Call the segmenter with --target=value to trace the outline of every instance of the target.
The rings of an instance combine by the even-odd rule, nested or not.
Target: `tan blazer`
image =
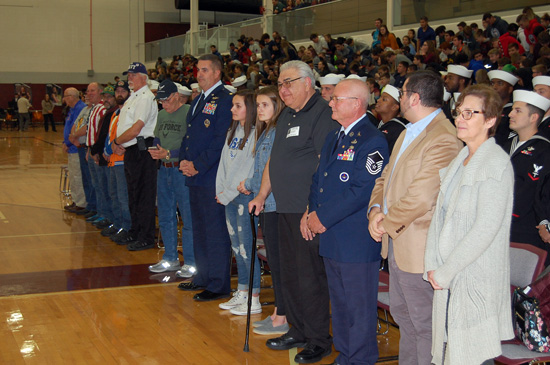
[[[382,237],[382,256],[386,259],[388,252],[388,235],[392,238],[395,258],[398,267],[405,272],[424,273],[424,256],[427,234],[435,206],[440,186],[439,170],[447,166],[457,155],[463,144],[456,138],[456,129],[441,111],[425,129],[408,147],[403,153],[395,165],[395,160],[403,142],[406,132],[402,133],[396,142],[391,157],[382,174],[377,180],[371,196],[369,207],[378,204],[383,208],[383,197],[385,196],[388,209],[388,213],[381,224],[388,233]]]

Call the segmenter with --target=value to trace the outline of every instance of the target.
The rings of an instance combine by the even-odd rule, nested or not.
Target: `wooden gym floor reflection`
[[[62,126],[58,126],[58,132],[45,132],[40,126],[25,132],[0,130],[0,254],[3,259],[0,268],[0,364],[77,364],[130,364],[292,364],[296,349],[288,351],[273,351],[265,347],[266,337],[250,333],[250,353],[243,352],[246,317],[233,315],[218,308],[218,302],[201,303],[191,300],[194,293],[177,290],[177,281],[173,274],[150,274],[146,266],[161,260],[163,249],[130,252],[104,237],[81,217],[63,211],[65,200],[59,190],[60,166],[67,164],[67,156],[61,151]],[[391,326],[388,335],[378,337],[381,364],[397,364],[394,358],[398,351],[398,330]],[[273,293],[269,275],[263,275],[261,302],[273,302]],[[262,319],[273,311],[273,305],[264,305],[262,315],[252,315],[252,321]],[[338,354],[334,353],[320,363],[330,363]],[[238,285],[233,277],[233,288]]]

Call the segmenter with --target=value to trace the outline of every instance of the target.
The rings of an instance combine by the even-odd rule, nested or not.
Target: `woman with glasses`
[[[465,89],[459,98],[454,113],[458,136],[466,145],[448,167],[440,171],[441,187],[427,238],[424,279],[430,282],[434,290],[433,309],[432,364],[491,364],[494,358],[501,354],[501,341],[514,337],[511,318],[509,256],[509,236],[512,212],[514,178],[512,166],[506,153],[495,143],[494,136],[501,114],[501,102],[499,96],[491,87],[484,85],[474,85]]]

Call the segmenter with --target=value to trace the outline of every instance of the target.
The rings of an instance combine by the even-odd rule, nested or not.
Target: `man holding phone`
[[[128,83],[132,93],[122,108],[119,117],[117,136],[113,141],[113,152],[124,156],[125,175],[127,179],[129,207],[132,222],[129,234],[133,240],[126,246],[131,252],[153,248],[155,239],[155,206],[157,171],[156,163],[146,148],[153,146],[154,130],[156,125],[158,112],[157,104],[152,93],[147,86],[147,68],[141,63],[135,61],[123,75],[128,75]]]

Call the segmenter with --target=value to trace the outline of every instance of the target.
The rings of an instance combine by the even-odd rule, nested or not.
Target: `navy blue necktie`
[[[339,133],[339,135],[335,147],[334,145],[333,154],[334,154],[338,148],[338,147],[343,140],[345,133],[342,129]]]
[[[204,108],[205,102],[205,97],[204,93],[202,93],[197,104],[192,116],[194,117],[195,116]]]

